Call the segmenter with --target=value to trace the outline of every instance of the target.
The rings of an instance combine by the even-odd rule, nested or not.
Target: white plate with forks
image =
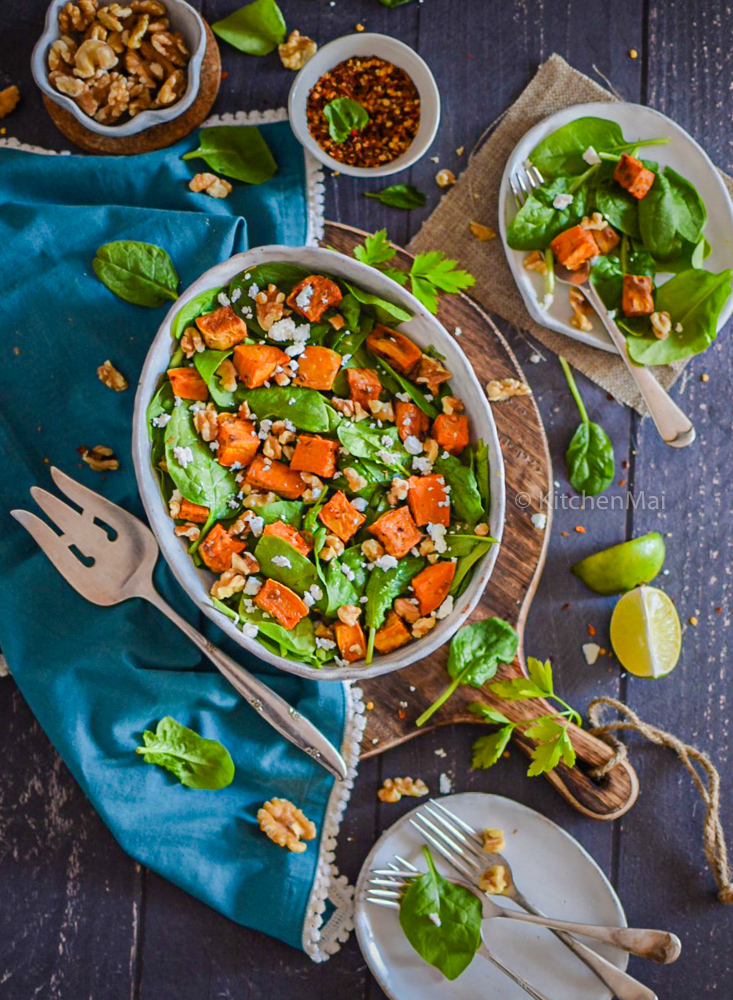
[[[503,829],[506,843],[503,853],[511,867],[516,884],[533,904],[549,915],[574,921],[623,927],[627,922],[619,899],[603,872],[580,844],[558,826],[530,808],[504,797],[482,793],[462,793],[440,799],[455,815],[478,830],[488,827]],[[425,807],[425,799],[383,833],[364,862],[357,884],[355,922],[357,937],[368,966],[389,1000],[527,1000],[527,994],[487,961],[478,956],[458,979],[450,982],[417,955],[399,927],[397,910],[366,903],[372,868],[385,868],[397,854],[424,871],[425,864],[422,852],[423,841],[408,820]],[[552,1000],[610,1000],[611,993],[549,930],[495,919],[483,924],[484,943],[508,966]],[[615,948],[587,942],[621,970],[626,968],[628,956]],[[453,871],[434,849],[432,853],[437,869],[448,878]],[[495,902],[517,909],[512,901],[495,897]]]
[[[615,353],[615,347],[599,320],[592,316],[593,330],[589,332],[577,330],[568,324],[571,313],[565,289],[556,289],[554,302],[547,309],[543,308],[543,284],[541,275],[523,268],[525,252],[512,250],[506,242],[506,228],[517,211],[510,185],[510,178],[521,170],[530,153],[542,140],[557,129],[579,118],[596,117],[616,122],[629,141],[639,138],[670,138],[668,146],[655,146],[649,156],[663,167],[669,165],[691,181],[706,204],[708,219],[704,234],[713,248],[704,265],[706,270],[717,273],[733,266],[733,205],[717,169],[700,145],[680,126],[663,114],[645,106],[622,102],[595,102],[567,108],[543,120],[525,134],[509,156],[502,179],[499,196],[499,217],[500,233],[509,265],[528,312],[537,323],[594,347]],[[718,326],[719,332],[733,313],[733,295],[721,310]]]

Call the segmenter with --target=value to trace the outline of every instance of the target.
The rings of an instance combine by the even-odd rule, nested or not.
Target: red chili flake
[[[406,713],[405,711],[400,709],[397,714],[398,714],[398,718],[402,720],[406,718]]]
[[[606,397],[608,401],[614,401],[615,396],[614,398],[613,394],[609,393],[608,392]]]
[[[595,627],[590,624],[587,624],[587,629],[588,635],[592,637],[596,635],[596,631]]]
[[[722,607],[716,607],[715,609],[715,613],[717,614],[721,614],[722,612]]]
[[[568,537],[569,535],[570,534],[566,531],[562,531],[561,534],[562,537]]]
[[[582,534],[586,534],[586,529],[582,526],[581,525],[577,525],[574,530],[578,533]]]
[[[620,487],[626,486],[627,484],[627,480],[625,479],[621,479],[618,483],[617,485]]]
[[[566,603],[562,605],[561,610],[566,611],[571,607],[570,603]]]
[[[229,75],[227,71],[223,70],[221,73],[221,79],[222,81],[226,79],[227,79],[228,75]]]

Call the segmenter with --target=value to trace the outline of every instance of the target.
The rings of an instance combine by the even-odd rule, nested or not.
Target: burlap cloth
[[[526,331],[555,353],[562,353],[571,364],[623,403],[645,415],[648,411],[622,361],[609,353],[587,346],[535,323],[528,314],[510,271],[500,238],[481,243],[469,232],[470,221],[492,226],[498,233],[499,187],[507,159],[518,142],[529,129],[548,116],[572,105],[595,101],[619,100],[617,96],[573,68],[558,55],[554,53],[543,65],[482,146],[471,155],[467,168],[411,242],[409,249],[415,252],[439,248],[453,256],[477,278],[471,293],[488,311],[494,312],[518,328]],[[655,366],[654,374],[665,388],[671,387],[687,363],[688,359],[666,366]],[[733,179],[720,172],[729,192],[733,197]]]

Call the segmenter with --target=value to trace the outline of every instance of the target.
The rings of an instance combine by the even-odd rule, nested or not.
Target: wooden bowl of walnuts
[[[52,0],[47,12],[44,30],[33,51],[32,70],[35,81],[47,96],[73,114],[84,127],[98,134],[120,137],[134,135],[152,126],[175,119],[192,105],[198,93],[202,60],[206,49],[206,30],[201,16],[185,0],[134,0],[106,3],[101,0]]]

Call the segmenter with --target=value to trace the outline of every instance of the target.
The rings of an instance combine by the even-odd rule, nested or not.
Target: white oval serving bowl
[[[181,540],[174,535],[172,523],[151,463],[147,423],[147,407],[170,360],[172,347],[171,324],[176,314],[191,299],[209,289],[222,286],[246,268],[277,261],[299,264],[315,273],[333,274],[395,303],[412,313],[414,318],[398,327],[422,347],[433,346],[445,357],[445,362],[452,375],[452,386],[464,402],[470,418],[472,442],[480,438],[488,444],[491,494],[490,534],[500,542],[504,524],[505,504],[503,461],[496,427],[486,396],[466,356],[442,326],[409,292],[375,269],[342,254],[322,248],[269,245],[238,254],[207,271],[183,293],[169,311],[151,345],[139,381],[134,408],[132,450],[137,482],[146,513],[166,561],[179,583],[201,611],[245,650],[285,671],[313,679],[338,681],[369,678],[397,670],[425,657],[447,642],[475,608],[491,575],[500,545],[494,544],[484,558],[477,563],[470,584],[456,602],[454,611],[425,637],[390,654],[376,657],[370,666],[354,664],[344,667],[324,667],[320,669],[272,653],[255,639],[247,639],[231,620],[212,605],[209,591],[214,575],[195,566]]]
[[[291,127],[297,139],[320,163],[341,174],[365,178],[391,175],[408,168],[425,154],[433,142],[440,120],[440,98],[438,88],[432,73],[423,59],[410,47],[397,39],[378,33],[357,33],[336,39],[322,46],[298,73],[289,91],[288,110]],[[324,74],[342,62],[356,56],[381,58],[404,70],[414,83],[420,95],[421,117],[417,135],[407,150],[399,157],[383,166],[367,168],[342,163],[325,152],[312,136],[308,127],[306,111],[309,92]]]
[[[178,117],[192,105],[199,91],[201,67],[207,44],[205,25],[199,13],[184,0],[164,0],[171,26],[174,31],[181,31],[192,57],[185,69],[187,76],[187,88],[181,99],[168,107],[145,111],[123,123],[114,126],[104,125],[82,111],[73,99],[55,89],[48,79],[48,52],[52,43],[61,35],[58,23],[58,13],[66,4],[67,0],[51,0],[47,12],[43,31],[32,52],[31,67],[33,78],[41,90],[53,101],[72,114],[87,129],[97,134],[114,137],[127,137],[141,132],[150,127],[170,121]],[[101,3],[102,8],[110,3]]]

